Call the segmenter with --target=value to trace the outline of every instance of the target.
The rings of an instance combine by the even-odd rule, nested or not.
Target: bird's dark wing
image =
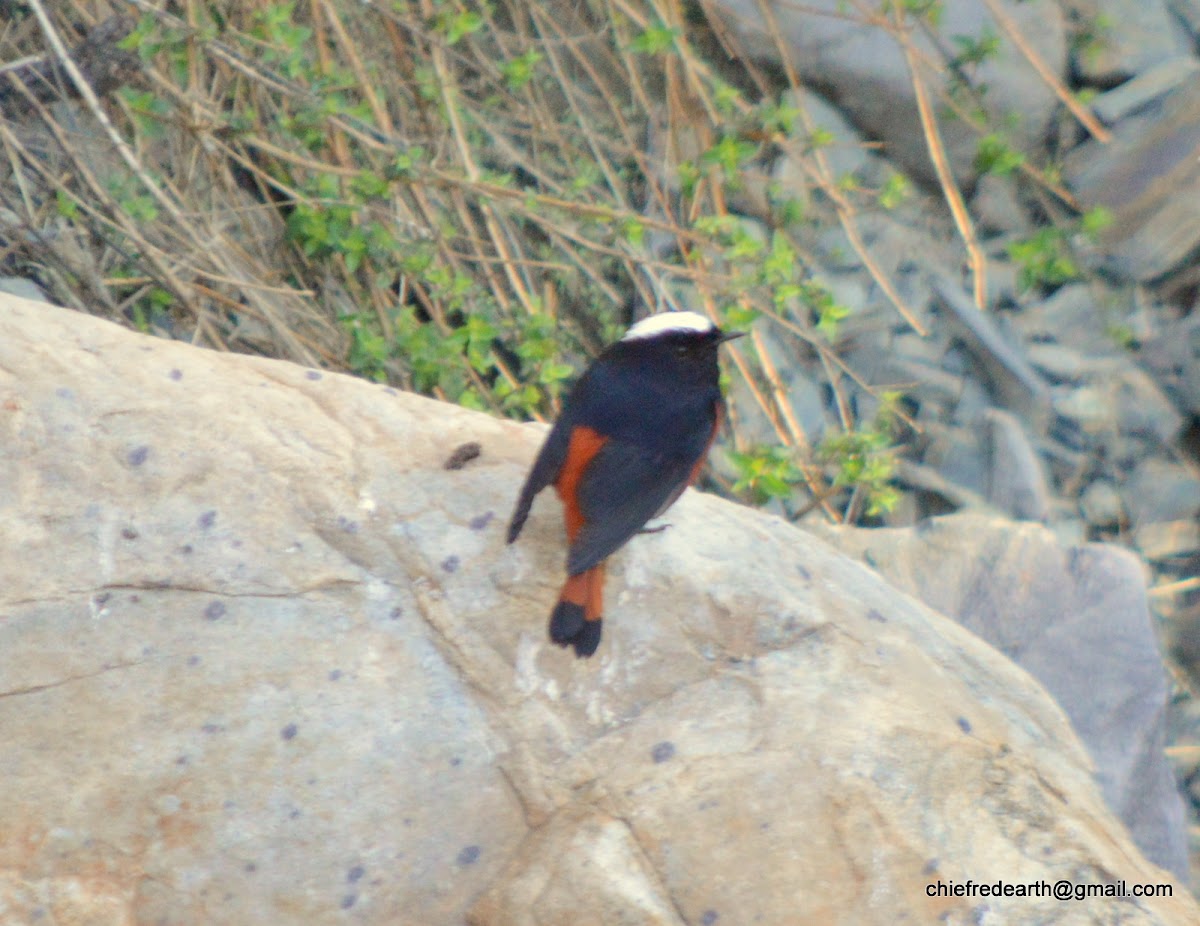
[[[536,495],[557,479],[566,459],[572,428],[571,418],[564,414],[553,427],[541,449],[522,489],[512,516],[507,533],[507,543],[513,543],[520,533],[527,518]]]
[[[579,482],[576,495],[583,524],[569,551],[567,569],[569,575],[577,575],[600,563],[621,546],[679,495],[686,486],[694,466],[693,462],[665,456],[624,441],[608,440],[587,466]]]

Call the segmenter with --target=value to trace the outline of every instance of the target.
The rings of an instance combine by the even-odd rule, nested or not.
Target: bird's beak
[[[718,339],[718,343],[723,343],[743,337],[748,332],[734,331],[727,332],[722,332]]]

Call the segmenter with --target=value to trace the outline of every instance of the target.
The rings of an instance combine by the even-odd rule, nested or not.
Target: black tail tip
[[[598,647],[601,637],[602,620],[589,620],[585,618],[584,607],[561,600],[556,606],[550,618],[549,633],[551,641],[563,647],[572,646],[577,657],[584,658],[592,656]]]

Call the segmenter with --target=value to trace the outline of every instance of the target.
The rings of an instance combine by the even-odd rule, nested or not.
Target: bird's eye
[[[676,346],[675,351],[678,356],[682,357],[687,355],[689,351],[687,344],[680,344]]]

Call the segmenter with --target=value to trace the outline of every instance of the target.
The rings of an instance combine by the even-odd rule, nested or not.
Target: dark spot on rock
[[[347,882],[354,883],[360,880],[365,874],[365,868],[361,865],[354,865],[347,873]]]
[[[127,456],[127,460],[131,466],[138,467],[145,463],[150,453],[150,448],[144,445],[135,448],[130,451]]]
[[[289,814],[289,819],[298,819],[301,815],[301,811],[298,809],[293,809]]]
[[[972,732],[972,726],[968,719],[962,716],[959,716],[956,721],[958,726],[963,732],[968,734]]]
[[[140,602],[140,596],[135,594],[129,597],[129,602],[135,604]]]
[[[448,573],[453,573],[457,571],[461,562],[457,555],[451,555],[441,562],[441,568]]]
[[[867,619],[874,622],[887,623],[887,618],[875,608],[870,608],[866,615]]]
[[[139,537],[138,531],[132,527],[126,527],[121,530],[121,536],[125,539],[130,541],[135,540]]]
[[[69,387],[60,387],[56,389],[55,393],[58,398],[65,399],[70,399],[74,398],[74,393]]]
[[[709,909],[703,913],[700,920],[701,926],[712,926],[719,921],[719,915],[716,910]]]
[[[930,858],[925,864],[922,870],[922,875],[927,876],[934,874],[939,870],[939,860],[936,858]]]
[[[337,523],[339,528],[344,532],[352,535],[357,534],[359,530],[359,523],[343,516],[339,516]]]
[[[465,847],[458,853],[456,861],[461,866],[468,866],[474,864],[479,858],[481,854],[481,847],[477,845],[470,845]]]
[[[180,548],[180,553],[184,555],[191,555],[193,552],[193,548],[191,544],[186,544]]]
[[[210,528],[214,525],[217,515],[216,510],[208,510],[200,515],[197,521],[199,527],[206,530]]]
[[[291,740],[297,735],[298,729],[297,725],[294,723],[290,723],[281,729],[280,734],[284,740]]]
[[[201,663],[201,657],[194,654],[189,656],[186,664],[190,667],[195,667]]]
[[[469,523],[470,530],[477,531],[482,530],[488,526],[494,518],[494,514],[492,510],[471,519]]]
[[[94,601],[99,605],[103,605],[109,601],[111,597],[111,593],[107,592],[103,592],[94,597]]]
[[[403,609],[397,606],[393,608],[389,614],[389,619],[394,621],[400,619],[403,615]]]
[[[221,725],[213,723],[207,723],[201,726],[201,731],[206,734],[215,734],[223,731],[225,728]]]
[[[185,766],[189,764],[190,760],[187,755],[182,755],[177,757],[175,765],[180,766]]]
[[[874,568],[878,568],[878,563],[871,551],[866,551],[863,556],[864,562]]]
[[[384,388],[385,393],[389,395],[395,396],[399,394],[395,388],[389,386]]]
[[[328,679],[335,682],[341,679],[343,674],[342,670],[338,669],[332,669],[328,674]]]
[[[804,581],[811,581],[811,574],[804,565],[797,564],[796,569],[797,573]]]
[[[462,469],[468,463],[479,457],[483,451],[479,442],[471,441],[462,444],[454,450],[444,463],[444,469],[453,471]]]
[[[402,825],[409,828],[412,824],[412,818],[407,817],[402,819]]]
[[[462,761],[461,757],[456,756],[449,759],[449,764],[453,767],[457,767],[461,765]]]
[[[669,741],[662,741],[652,746],[651,755],[654,763],[658,764],[668,761],[674,757],[676,750],[674,744]]]
[[[204,615],[207,620],[214,621],[220,618],[226,614],[226,607],[222,601],[211,601],[205,608]]]
[[[315,381],[322,379],[322,374],[315,370],[308,370],[305,375],[308,380]]]
[[[259,866],[254,862],[249,862],[244,865],[244,872],[251,874],[257,872]]]
[[[236,540],[231,541],[230,546],[235,549],[240,549],[243,545],[243,541],[239,539],[234,539]]]
[[[354,906],[357,900],[357,895],[353,894],[347,894],[342,899],[340,905],[342,910],[349,909]]]

